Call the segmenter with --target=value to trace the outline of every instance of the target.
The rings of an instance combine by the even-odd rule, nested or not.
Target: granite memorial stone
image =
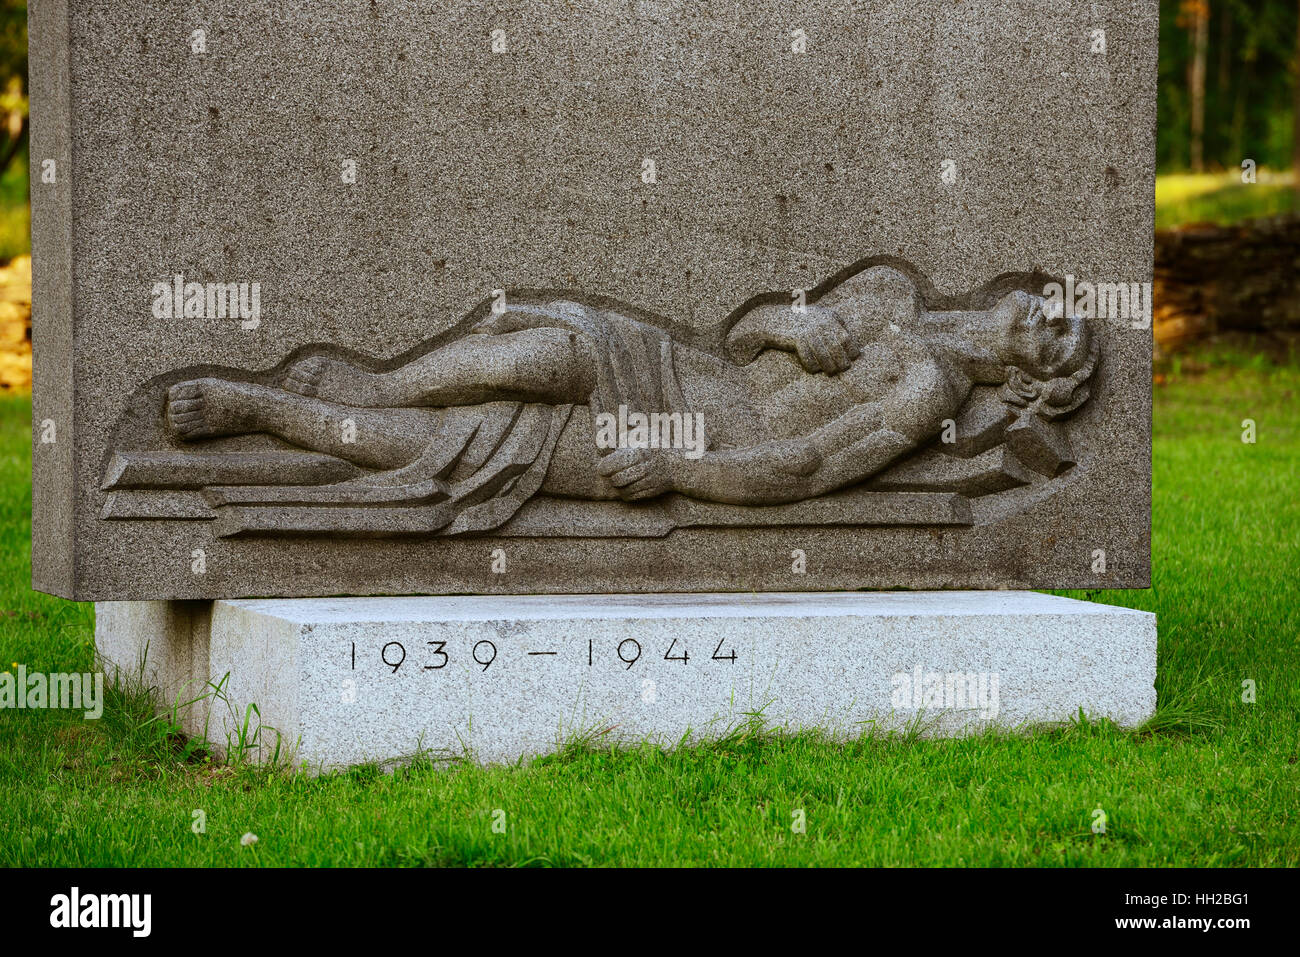
[[[151,4],[137,0],[32,0],[34,310],[33,585],[64,597],[104,601],[459,593],[793,591],[883,588],[1145,587],[1149,581],[1150,318],[1156,9],[1149,3],[992,2],[536,3]]]
[[[1013,589],[1149,585],[1151,288],[1157,8],[1141,0],[888,0],[743,3],[339,2],[148,3],[143,0],[30,0],[34,281],[33,586],[97,605],[96,646],[107,665],[142,675],[166,703],[202,699],[181,720],[216,745],[255,712],[261,753],[325,767],[426,753],[509,761],[571,740],[679,742],[753,719],[847,735],[907,727],[940,734],[1068,721],[1080,712],[1134,726],[1155,710],[1155,616]]]

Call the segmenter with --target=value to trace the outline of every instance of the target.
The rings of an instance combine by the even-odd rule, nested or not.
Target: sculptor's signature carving
[[[105,485],[110,488],[202,488],[208,505],[279,508],[290,531],[311,506],[422,505],[426,531],[481,531],[499,527],[532,497],[639,502],[674,493],[702,502],[751,507],[803,502],[863,484],[932,443],[956,421],[977,388],[994,387],[1005,439],[1016,436],[1025,464],[1050,477],[1069,463],[1049,424],[1077,410],[1088,398],[1099,347],[1083,320],[1050,311],[1042,298],[1016,289],[986,310],[928,311],[915,282],[898,269],[880,264],[856,273],[799,312],[785,304],[760,304],[738,316],[717,353],[674,337],[633,310],[561,299],[513,303],[400,365],[370,366],[321,353],[301,355],[265,382],[243,375],[193,377],[167,386],[161,409],[170,455],[190,456],[189,478],[169,481],[140,448],[120,448]],[[616,415],[620,422],[654,420],[656,442],[634,441],[613,449],[597,432]],[[671,427],[687,418],[704,428],[693,448],[673,447]],[[254,448],[240,439],[274,436],[275,448]]]

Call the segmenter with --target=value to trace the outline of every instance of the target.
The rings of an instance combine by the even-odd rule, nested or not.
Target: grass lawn
[[[389,775],[369,766],[323,777],[182,758],[156,725],[144,726],[139,698],[115,697],[100,721],[84,721],[59,711],[0,711],[0,863],[8,865],[765,865],[1300,865],[1300,613],[1295,579],[1300,566],[1300,365],[1206,353],[1169,371],[1155,398],[1154,588],[1148,592],[1094,592],[1079,596],[1159,613],[1159,713],[1147,728],[1130,732],[1088,722],[1033,736],[986,736],[950,741],[866,738],[846,745],[761,731],[671,753],[655,749],[567,753],[510,768],[412,766]],[[92,669],[92,608],[33,593],[28,587],[29,403],[13,397],[0,401],[0,535],[0,665],[48,672]],[[1245,417],[1257,422],[1258,442],[1240,441]],[[1090,828],[1098,806],[1108,815],[1104,835]],[[506,833],[492,831],[494,809],[506,811]],[[1242,682],[1255,681],[1257,702],[1243,703]],[[806,814],[806,833],[792,833],[792,813]],[[205,834],[190,830],[199,809],[207,816]],[[240,846],[245,831],[260,836],[254,846]]]
[[[30,209],[27,203],[28,195],[28,154],[25,147],[0,176],[0,262],[6,262],[16,256],[30,253]]]
[[[1230,170],[1223,173],[1186,174],[1166,174],[1157,176],[1155,194],[1155,225],[1160,230],[1190,223],[1213,223],[1228,225],[1245,219],[1275,216],[1297,211],[1292,171],[1275,172],[1268,170],[1258,170],[1256,183],[1242,183],[1240,170]]]

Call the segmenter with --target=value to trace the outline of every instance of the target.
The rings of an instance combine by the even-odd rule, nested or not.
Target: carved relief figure
[[[109,463],[107,489],[200,488],[209,508],[260,506],[267,530],[420,531],[450,534],[499,529],[530,499],[645,502],[667,495],[748,508],[805,502],[866,484],[938,440],[984,387],[997,433],[956,453],[969,458],[1010,441],[1026,465],[1049,478],[1070,464],[1067,440],[1049,427],[1087,401],[1099,347],[1082,319],[1051,312],[1042,297],[1014,289],[989,309],[928,311],[915,282],[898,269],[878,264],[827,290],[800,312],[785,304],[759,304],[738,316],[717,352],[691,344],[626,310],[565,300],[514,303],[426,352],[388,369],[317,353],[298,357],[271,382],[207,375],[169,385],[161,412],[174,458],[201,453],[186,477],[166,480],[156,458],[126,447]],[[705,428],[702,448],[604,448],[596,441],[600,423],[636,413],[674,422],[695,415]],[[377,505],[419,507],[419,520],[407,525]],[[252,448],[238,439],[272,436],[275,446]],[[745,524],[734,512],[714,511],[730,524]],[[258,521],[245,521],[234,530],[257,530]],[[582,528],[559,528],[554,534],[583,534]],[[932,490],[918,477],[913,490]]]

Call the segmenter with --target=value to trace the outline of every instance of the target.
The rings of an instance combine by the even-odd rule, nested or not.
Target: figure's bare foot
[[[166,410],[167,424],[177,436],[186,442],[227,435],[258,431],[256,392],[260,387],[251,384],[235,382],[214,378],[204,378],[180,383],[169,389]]]
[[[290,367],[283,383],[283,388],[302,395],[359,407],[373,407],[381,404],[377,382],[379,376],[356,367],[346,362],[322,356],[308,356]]]

